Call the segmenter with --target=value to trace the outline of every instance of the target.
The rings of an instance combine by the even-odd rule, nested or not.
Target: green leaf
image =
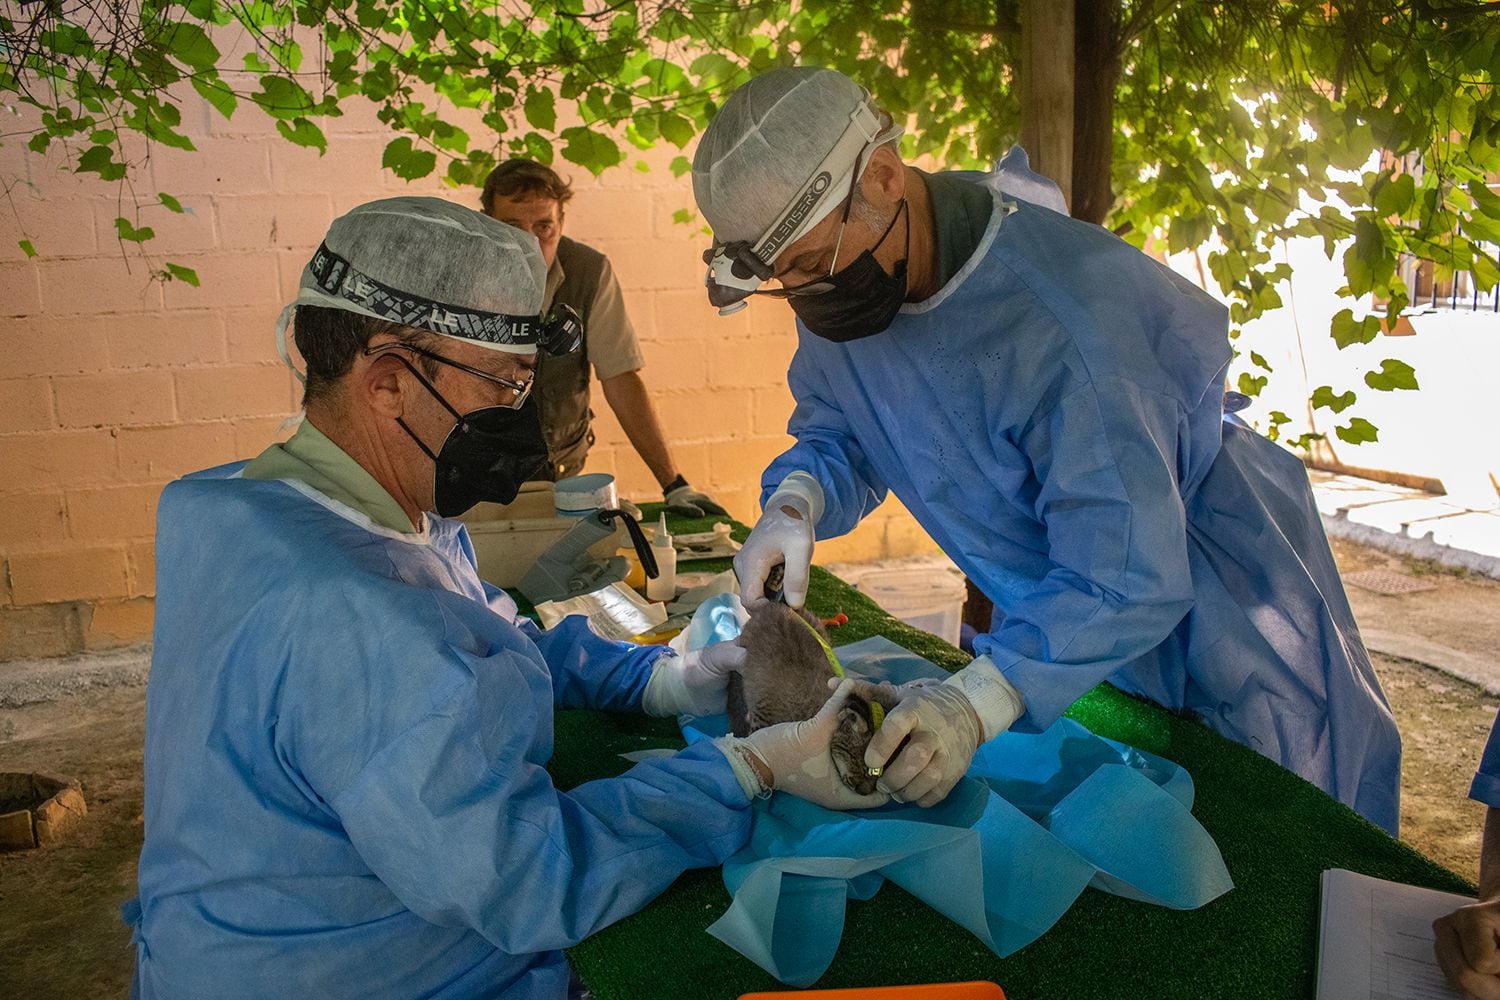
[[[693,212],[685,208],[674,211],[672,218],[673,222],[677,224],[691,224],[696,218]]]
[[[52,137],[45,132],[38,132],[27,142],[27,148],[33,152],[39,154],[45,153],[50,145]]]
[[[674,178],[679,178],[691,170],[691,163],[686,156],[678,155],[672,160],[669,168]]]
[[[1415,390],[1419,388],[1412,366],[1396,359],[1384,359],[1380,372],[1367,372],[1363,379],[1369,387],[1382,391],[1405,390]]]
[[[409,181],[426,176],[432,172],[436,165],[436,155],[430,151],[414,149],[410,137],[400,137],[389,143],[385,148],[382,159],[382,165],[403,179]]]
[[[1241,373],[1238,378],[1237,387],[1240,392],[1247,396],[1253,397],[1258,396],[1267,383],[1267,376],[1252,376],[1247,373]]]
[[[277,121],[276,126],[279,133],[293,144],[317,149],[321,156],[327,151],[327,140],[321,129],[307,118],[296,118],[289,123],[285,121]]]
[[[1274,370],[1259,352],[1250,351],[1250,358],[1253,364],[1267,372],[1271,372]]]
[[[1473,199],[1478,210],[1485,215],[1491,218],[1500,219],[1500,196],[1493,192],[1482,180],[1473,180],[1467,186],[1467,190]]]
[[[1335,396],[1331,387],[1324,385],[1315,389],[1311,397],[1311,402],[1315,408],[1326,408],[1337,414],[1351,406],[1356,400],[1356,394],[1351,390]]]
[[[1402,174],[1395,177],[1380,187],[1374,197],[1374,206],[1378,214],[1385,216],[1399,216],[1405,214],[1413,204],[1415,193],[1415,183],[1411,174]]]
[[[1212,221],[1204,214],[1190,216],[1179,215],[1172,218],[1168,233],[1168,248],[1170,252],[1175,253],[1192,250],[1202,245],[1208,238],[1212,231]]]
[[[297,83],[285,77],[265,74],[259,79],[263,90],[252,97],[253,101],[272,117],[283,119],[294,119],[302,116],[313,109],[315,105],[309,93]]]
[[[192,69],[202,71],[215,69],[221,54],[202,28],[194,24],[179,22],[167,25],[162,38],[163,43],[174,58]]]
[[[1332,318],[1331,334],[1340,350],[1352,344],[1372,342],[1381,331],[1381,324],[1378,317],[1370,316],[1358,321],[1354,319],[1352,309],[1345,308]]]
[[[114,221],[118,236],[121,240],[130,242],[141,243],[154,238],[154,231],[149,227],[136,228],[126,219],[118,216]]]
[[[691,121],[681,115],[665,113],[659,119],[660,131],[663,137],[679,148],[683,148],[695,137],[696,131]]]
[[[171,195],[164,192],[159,192],[158,197],[162,205],[175,213],[184,213],[185,209],[177,199]]]
[[[535,128],[547,132],[554,130],[557,122],[554,94],[551,89],[543,87],[530,87],[523,105],[523,111],[527,122]]]
[[[1378,438],[1378,428],[1362,418],[1353,417],[1348,425],[1340,425],[1335,428],[1335,433],[1339,438],[1347,443],[1356,445],[1367,442],[1375,442]]]
[[[231,118],[237,108],[238,99],[229,87],[218,80],[217,76],[207,78],[194,76],[191,81],[194,90],[221,114],[226,119]]]
[[[113,151],[110,147],[97,145],[89,148],[80,156],[75,172],[96,172],[105,181],[122,179],[125,175],[126,169],[124,165],[113,161]]]
[[[23,239],[18,242],[18,246],[29,259],[37,256],[37,252],[34,247],[31,241],[27,239]]]
[[[605,170],[622,162],[624,156],[615,141],[586,127],[574,126],[563,130],[559,136],[566,143],[561,151],[564,159],[585,167],[597,176]]]
[[[166,266],[170,278],[183,281],[194,287],[200,287],[200,281],[194,269],[168,262]]]

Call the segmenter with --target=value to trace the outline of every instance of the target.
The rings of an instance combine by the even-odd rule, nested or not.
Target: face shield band
[[[862,152],[870,143],[885,142],[901,134],[902,128],[894,125],[882,132],[878,115],[867,103],[861,102],[850,115],[850,124],[822,162],[778,216],[775,222],[752,244],[748,241],[721,242],[703,253],[708,269],[705,280],[710,302],[725,314],[743,307],[744,300],[772,276],[772,264],[782,251],[821,221],[833,209],[828,201],[836,192],[835,180],[858,170]]]
[[[320,288],[329,295],[352,303],[371,314],[406,326],[484,343],[524,346],[537,345],[542,335],[542,324],[539,316],[496,313],[445,304],[396,289],[358,270],[346,259],[329,249],[324,242],[308,264],[309,271]]]

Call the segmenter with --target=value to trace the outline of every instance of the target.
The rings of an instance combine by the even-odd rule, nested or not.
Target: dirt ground
[[[0,711],[0,771],[45,771],[82,780],[90,816],[67,843],[48,849],[0,856],[0,997],[71,1000],[127,996],[132,957],[128,932],[118,917],[120,903],[135,894],[135,868],[141,840],[144,687],[131,686],[81,692],[60,700]],[[1424,665],[1377,654],[1373,657],[1403,734],[1402,834],[1414,847],[1472,881],[1476,879],[1483,808],[1467,799],[1467,791],[1500,700]],[[1388,598],[1349,587],[1351,600],[1361,624],[1406,632],[1472,654],[1487,656],[1500,646],[1500,583],[1390,556],[1353,544],[1335,543],[1342,570],[1393,569],[1437,584],[1434,591]]]

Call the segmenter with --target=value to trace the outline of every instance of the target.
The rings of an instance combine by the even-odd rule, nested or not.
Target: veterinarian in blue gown
[[[764,512],[735,564],[748,599],[758,593],[769,568],[784,561],[787,600],[801,603],[814,539],[844,534],[893,492],[996,607],[992,628],[974,642],[977,659],[944,685],[912,690],[870,746],[868,761],[878,763],[910,731],[914,741],[888,769],[881,785],[903,800],[932,804],[961,776],[977,743],[1007,728],[1043,729],[1100,680],[1198,714],[1209,726],[1283,764],[1394,833],[1398,816],[1399,735],[1347,604],[1301,463],[1224,411],[1224,377],[1230,359],[1224,308],[1209,296],[1103,229],[1003,193],[1004,175],[926,174],[903,165],[892,142],[901,132],[857,84],[832,71],[797,67],[765,73],[734,92],[705,134],[694,158],[694,194],[716,237],[707,281],[713,304],[732,310],[753,294],[785,295],[798,317],[799,344],[787,378],[797,403],[788,428],[798,441],[763,474]]]
[[[540,322],[544,267],[534,238],[470,210],[433,199],[401,198],[363,205],[336,220],[303,276],[296,306],[296,341],[308,365],[307,420],[293,437],[251,461],[206,471],[169,485],[160,501],[155,645],[147,698],[145,840],[139,866],[140,897],[125,908],[135,931],[137,997],[566,997],[570,975],[561,950],[644,905],[688,868],[720,864],[747,840],[751,797],[779,787],[830,806],[868,805],[836,781],[827,749],[835,713],[693,748],[563,792],[549,778],[554,706],[671,714],[723,711],[725,677],[744,652],[723,644],[687,657],[600,639],[580,617],[541,633],[502,592],[481,582],[465,528],[451,517],[480,500],[508,501],[548,454],[527,395],[537,347],[567,350],[565,327]]]

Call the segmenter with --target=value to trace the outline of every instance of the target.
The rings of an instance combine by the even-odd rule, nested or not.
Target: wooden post
[[[1022,114],[1021,144],[1027,151],[1032,169],[1056,182],[1069,206],[1072,202],[1074,115],[1075,14],[1073,0],[1022,0],[1022,45],[1020,87]]]

